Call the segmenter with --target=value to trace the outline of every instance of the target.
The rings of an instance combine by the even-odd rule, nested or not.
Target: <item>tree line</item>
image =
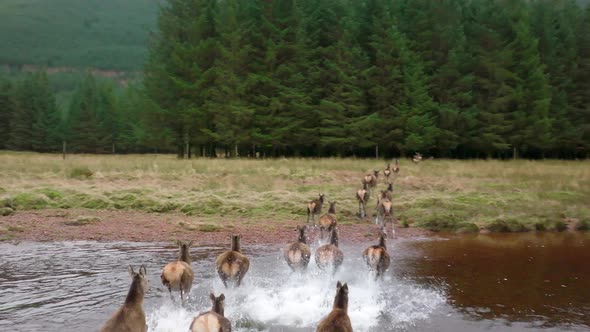
[[[66,110],[58,110],[42,72],[0,91],[0,147],[23,150],[56,151],[65,143],[75,152],[175,152],[184,157],[194,155],[211,156],[221,149],[231,155],[360,156],[399,156],[419,151],[427,155],[458,158],[498,157],[571,158],[590,156],[590,10],[570,0],[437,0],[362,0],[273,0],[167,0],[160,10],[157,28],[150,44],[142,82],[119,92],[89,76],[80,85]]]

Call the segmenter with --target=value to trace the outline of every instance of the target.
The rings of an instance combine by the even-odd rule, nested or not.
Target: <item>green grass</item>
[[[113,209],[165,213],[172,212],[198,216],[216,226],[219,219],[245,223],[266,220],[279,222],[306,221],[306,202],[316,197],[318,193],[325,193],[328,201],[336,201],[337,214],[342,224],[364,223],[356,215],[358,208],[354,195],[360,184],[361,177],[366,171],[384,166],[384,161],[333,158],[317,159],[232,160],[208,159],[178,160],[170,155],[138,155],[114,156],[72,155],[64,162],[59,155],[27,153],[0,152],[0,206],[16,211],[59,208]],[[590,161],[468,161],[432,160],[417,165],[401,159],[401,171],[394,181],[394,214],[401,227],[422,227],[438,231],[475,232],[482,228],[497,232],[507,231],[562,230],[572,221],[580,229],[590,229]],[[72,170],[90,171],[91,176],[72,176]],[[368,206],[368,212],[373,213],[376,204],[374,194]],[[384,189],[385,185],[381,180],[377,189]],[[207,229],[212,226],[195,225]]]

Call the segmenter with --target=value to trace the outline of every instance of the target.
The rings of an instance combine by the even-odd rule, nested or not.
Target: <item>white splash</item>
[[[337,281],[347,282],[349,286],[349,306],[348,311],[354,331],[392,331],[411,326],[422,320],[428,319],[435,309],[445,302],[445,297],[440,292],[423,288],[411,283],[395,279],[389,270],[383,281],[373,281],[357,250],[345,250],[345,262],[334,276],[320,272],[312,256],[307,273],[302,275],[293,273],[277,254],[251,258],[251,267],[241,288],[225,289],[215,274],[211,273],[205,278],[198,276],[188,302],[184,307],[172,302],[166,293],[159,300],[160,304],[147,309],[149,330],[154,332],[177,331],[187,331],[193,318],[199,313],[210,309],[209,292],[225,293],[225,315],[232,323],[232,331],[268,331],[274,327],[291,327],[313,332],[319,321],[330,312],[334,299]]]

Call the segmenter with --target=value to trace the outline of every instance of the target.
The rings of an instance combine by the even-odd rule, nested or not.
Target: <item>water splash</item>
[[[276,255],[270,254],[252,258],[251,269],[246,276],[242,287],[234,289],[226,289],[215,275],[197,282],[190,295],[192,301],[184,308],[177,307],[168,299],[163,299],[161,304],[148,311],[149,330],[161,332],[187,329],[193,317],[199,313],[210,309],[208,293],[213,291],[216,295],[223,292],[226,297],[225,316],[229,318],[235,331],[271,331],[278,328],[292,330],[313,331],[319,321],[331,311],[336,289],[336,281],[348,282],[349,288],[349,313],[354,331],[374,331],[377,327],[382,331],[393,331],[414,325],[418,321],[427,319],[432,312],[445,302],[444,295],[437,291],[421,288],[413,284],[398,280],[390,273],[382,281],[375,281],[369,273],[356,248],[344,248],[345,262],[334,276],[319,271],[312,258],[307,272],[303,274],[292,273],[285,263]]]

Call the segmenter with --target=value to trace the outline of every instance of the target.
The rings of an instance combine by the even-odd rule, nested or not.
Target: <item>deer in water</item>
[[[172,290],[180,290],[181,301],[184,301],[184,293],[188,294],[190,292],[194,278],[194,273],[191,266],[190,251],[190,247],[193,242],[188,242],[176,241],[180,251],[178,260],[167,264],[164,268],[161,274],[161,280],[163,285],[167,287],[172,298]]]
[[[330,207],[327,214],[323,215],[320,217],[318,222],[320,229],[320,238],[323,239],[324,237],[324,232],[326,231],[331,232],[337,225],[337,218],[335,212],[335,206],[336,202],[329,202]]]
[[[321,270],[325,270],[330,267],[332,268],[332,272],[335,273],[338,267],[342,264],[344,256],[342,251],[338,247],[338,228],[333,228],[331,232],[330,244],[323,245],[317,248],[315,255],[315,259],[316,263]]]
[[[231,323],[224,315],[224,303],[225,297],[223,293],[219,297],[215,297],[213,293],[210,293],[210,298],[212,302],[212,308],[209,312],[202,313],[193,319],[190,328],[190,332],[231,332]]]
[[[336,287],[337,289],[332,310],[328,316],[321,320],[315,332],[353,332],[350,319],[348,315],[348,295],[349,291],[346,282],[342,285],[339,280]]]
[[[359,215],[362,220],[366,217],[366,207],[368,202],[370,198],[370,196],[369,192],[367,188],[367,184],[365,182],[362,189],[357,190],[356,195],[357,200],[359,204]]]
[[[149,287],[149,283],[146,274],[146,268],[142,265],[139,269],[138,273],[134,272],[133,268],[129,266],[128,270],[131,277],[132,281],[129,291],[124,303],[102,327],[101,332],[146,332],[148,328],[146,322],[146,318],[143,306],[144,297]]]
[[[416,152],[413,157],[412,160],[413,162],[417,164],[418,163],[422,160],[422,155],[420,153]]]
[[[377,170],[373,170],[373,174],[369,173],[364,176],[362,182],[363,186],[365,184],[367,184],[368,189],[371,190],[376,186],[379,174],[379,171]]]
[[[236,235],[231,236],[231,250],[225,252],[219,255],[216,260],[216,268],[219,276],[226,287],[228,286],[228,281],[237,286],[240,286],[243,278],[248,271],[250,263],[248,258],[241,252],[240,241],[242,236]]]
[[[297,230],[299,234],[297,241],[289,244],[284,250],[284,257],[287,262],[290,268],[294,271],[302,271],[306,269],[308,265],[311,255],[311,251],[309,247],[306,243],[307,242],[305,234],[306,228],[305,226],[301,227],[297,225]]]
[[[380,235],[379,242],[377,245],[373,245],[367,248],[363,253],[363,258],[366,263],[371,271],[375,273],[375,279],[382,277],[384,273],[388,268],[390,264],[390,257],[387,251],[386,243],[386,239],[387,235],[383,231]]]
[[[315,216],[320,214],[321,213],[324,201],[324,194],[319,194],[318,198],[311,201],[307,204],[307,220],[308,224],[310,221],[311,216],[311,220],[315,223]]]

